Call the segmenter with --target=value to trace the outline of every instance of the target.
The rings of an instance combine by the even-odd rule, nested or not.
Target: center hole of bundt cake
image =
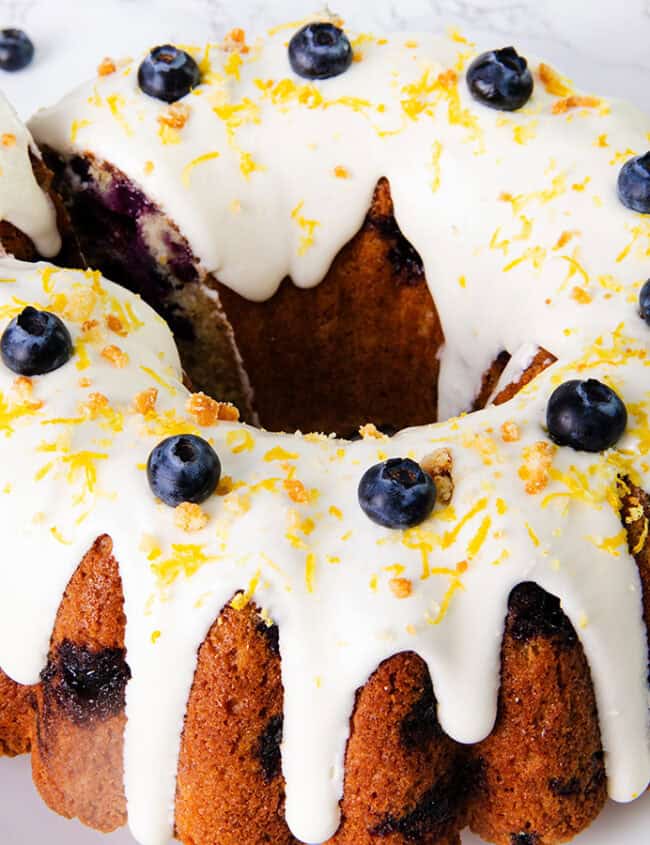
[[[380,178],[361,229],[335,255],[322,281],[305,290],[286,277],[274,294],[262,302],[245,297],[202,268],[201,262],[170,216],[157,207],[141,189],[113,166],[89,156],[64,161],[48,156],[57,173],[57,185],[64,194],[89,265],[100,269],[107,277],[141,294],[170,323],[192,388],[238,406],[242,419],[270,430],[336,433],[342,437],[356,437],[361,426],[371,422],[386,435],[410,426],[428,424],[438,419],[439,354],[444,342],[443,329],[427,283],[421,256],[400,230],[394,211],[388,180]],[[495,363],[482,380],[478,372],[474,410],[483,406],[491,397],[510,356],[495,349]]]

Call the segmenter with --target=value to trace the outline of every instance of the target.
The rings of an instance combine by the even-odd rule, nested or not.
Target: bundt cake
[[[327,843],[334,845],[458,845],[464,825],[497,845],[557,845],[585,829],[607,800],[632,801],[650,782],[648,647],[650,587],[648,390],[650,283],[644,283],[650,231],[650,161],[646,118],[627,106],[580,93],[546,64],[529,64],[510,47],[477,56],[463,36],[347,36],[337,24],[323,21],[281,30],[250,46],[237,30],[220,47],[156,47],[141,63],[103,61],[98,78],[31,122],[91,262],[138,292],[170,321],[196,393],[187,391],[174,341],[164,323],[141,299],[94,273],[0,260],[3,533],[7,544],[0,604],[0,664],[7,674],[2,709],[9,751],[31,743],[34,782],[52,809],[106,832],[127,822],[142,845],[164,845],[172,834],[188,845]],[[238,421],[233,398],[246,418],[270,427],[348,433],[364,420],[405,429],[390,438],[368,423],[355,441],[324,434],[273,434]]]
[[[0,250],[25,260],[36,260],[40,257],[53,258],[57,256],[68,263],[79,266],[80,260],[77,244],[72,234],[67,214],[59,196],[52,187],[52,176],[26,127],[22,124],[11,106],[0,92]]]

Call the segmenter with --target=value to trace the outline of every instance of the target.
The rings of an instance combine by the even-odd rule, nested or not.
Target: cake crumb
[[[93,319],[88,319],[82,325],[81,330],[85,341],[90,342],[96,342],[100,340],[102,336],[102,332],[98,321]]]
[[[97,296],[91,288],[80,288],[72,291],[68,299],[61,302],[63,316],[75,322],[82,324],[90,320],[97,304]]]
[[[224,39],[222,47],[225,52],[229,52],[236,51],[244,55],[249,53],[250,49],[246,42],[246,34],[244,29],[240,28],[234,28],[229,32],[227,33]]]
[[[190,116],[190,109],[185,103],[173,103],[158,115],[157,120],[162,125],[174,129],[182,129],[186,124]]]
[[[395,577],[390,579],[389,586],[394,596],[399,599],[404,599],[411,596],[413,587],[410,579],[402,577]]]
[[[33,382],[31,378],[24,376],[19,376],[14,381],[12,387],[13,392],[18,401],[32,410],[38,410],[43,407],[44,402],[33,400]]]
[[[359,428],[359,433],[364,440],[369,439],[384,440],[388,440],[389,437],[377,429],[373,423],[367,423]]]
[[[128,332],[125,328],[120,318],[116,315],[112,314],[108,314],[106,317],[106,324],[109,330],[118,335],[124,337],[128,335]]]
[[[186,405],[186,411],[194,418],[197,423],[203,427],[213,425],[219,421],[226,421],[235,422],[239,420],[239,411],[235,406],[228,402],[223,403],[215,400],[200,391],[189,396]]]
[[[158,397],[158,390],[152,387],[137,394],[134,399],[134,405],[136,412],[144,416],[154,412]]]
[[[545,489],[549,480],[549,472],[551,468],[556,448],[546,441],[538,441],[523,449],[523,464],[519,470],[519,476],[525,483],[525,489],[528,494],[533,495],[538,493]]]
[[[450,450],[446,448],[441,448],[424,456],[420,463],[422,468],[433,480],[436,487],[437,497],[438,501],[442,504],[449,504],[453,496],[454,486],[452,475],[453,460]]]
[[[207,525],[209,518],[199,505],[188,502],[184,502],[177,506],[174,511],[174,521],[176,526],[187,533],[193,533],[201,530]]]
[[[117,66],[114,60],[109,57],[105,57],[100,63],[97,68],[97,72],[100,77],[107,76],[113,74],[117,70]]]
[[[345,179],[349,178],[349,171],[344,166],[338,165],[334,168],[334,174],[336,178],[341,179]]]
[[[509,443],[518,441],[520,439],[521,435],[520,429],[516,423],[512,421],[505,421],[501,427],[501,436],[503,441]]]
[[[11,133],[4,133],[1,137],[1,142],[3,147],[8,148],[15,146],[16,142],[16,136]]]
[[[109,405],[109,400],[104,394],[97,392],[93,392],[88,397],[88,401],[82,404],[82,410],[87,415],[90,420],[96,420]]]
[[[126,367],[129,361],[128,355],[116,345],[108,345],[101,352],[102,357],[115,367],[121,369]]]

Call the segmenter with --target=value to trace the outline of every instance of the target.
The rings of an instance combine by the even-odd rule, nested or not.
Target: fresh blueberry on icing
[[[294,72],[301,77],[309,79],[325,79],[343,74],[349,67],[353,57],[352,46],[347,36],[341,29],[330,23],[318,22],[306,25],[293,36],[289,44],[289,59]]]
[[[420,524],[429,516],[435,504],[436,492],[435,486],[430,476],[424,472],[420,466],[411,459],[393,458],[373,466],[365,472],[361,479],[358,489],[358,497],[361,508],[371,520],[384,527],[398,529],[405,529]]]
[[[73,352],[73,344],[69,331],[63,322],[54,314],[28,306],[15,318],[10,323],[3,333],[0,342],[0,350],[4,364],[13,372],[26,376],[44,375],[60,368],[70,360]]]
[[[156,446],[149,456],[147,467],[148,480],[153,493],[166,504],[175,507],[184,502],[201,503],[211,496],[217,488],[221,473],[221,464],[216,453],[207,441],[195,435],[186,434],[169,437]]]
[[[569,446],[579,451],[598,452],[613,447],[624,433],[627,423],[627,410],[621,399],[610,387],[595,379],[582,380],[570,380],[559,386],[552,394],[547,407],[547,427],[552,440],[562,446]]]
[[[28,36],[22,30],[9,28],[0,31],[0,69],[7,71],[16,71],[21,70],[26,67],[32,62],[34,55],[34,45]]]
[[[645,282],[640,291],[639,298],[639,303],[640,315],[645,322],[650,326],[650,280]]]
[[[141,64],[138,71],[138,82],[142,91],[152,97],[168,103],[174,102],[184,97],[194,88],[200,84],[201,78],[200,70],[195,60],[187,53],[172,45],[167,44],[153,48]]]
[[[650,152],[643,155],[635,157],[627,161],[622,167],[618,177],[618,196],[622,203],[631,210],[645,214],[650,214]]]
[[[489,107],[504,111],[514,111],[524,106],[532,95],[534,83],[525,58],[519,55],[513,47],[507,47],[502,49],[486,52],[478,56],[471,64],[467,72],[467,81],[471,94],[476,100]]]

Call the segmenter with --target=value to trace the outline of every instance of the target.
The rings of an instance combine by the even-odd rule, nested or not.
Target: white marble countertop
[[[616,4],[608,0],[372,0],[331,0],[330,4],[355,29],[444,29],[451,24],[459,26],[489,48],[514,43],[519,49],[539,54],[571,76],[582,89],[630,99],[650,110],[650,0],[625,0]],[[103,55],[127,56],[163,40],[204,40],[219,36],[236,24],[254,32],[279,21],[303,18],[324,4],[318,0],[176,0],[0,0],[0,25],[18,24],[28,31],[37,45],[37,58],[32,68],[19,74],[0,74],[0,86],[15,102],[23,115],[57,99],[62,93],[84,77],[91,76]]]
[[[352,28],[363,30],[443,30],[454,24],[487,49],[512,43],[522,52],[539,54],[571,77],[579,87],[596,93],[627,98],[650,110],[650,0],[491,0],[331,0],[330,4]],[[25,28],[36,44],[37,56],[32,68],[17,74],[0,73],[0,86],[26,118],[38,107],[53,102],[81,79],[91,76],[104,55],[116,57],[135,54],[165,40],[193,42],[216,38],[237,24],[253,33],[280,21],[301,19],[323,5],[319,0],[176,0],[0,0],[0,27],[15,25]],[[30,784],[28,759],[18,761],[0,760],[0,842],[10,845],[33,845],[38,842],[61,845],[135,845],[127,831],[104,837],[51,814],[36,798]],[[579,837],[575,845],[647,845],[650,826],[650,793],[631,807],[611,806],[588,832]],[[478,845],[476,838],[463,834],[463,845]]]

